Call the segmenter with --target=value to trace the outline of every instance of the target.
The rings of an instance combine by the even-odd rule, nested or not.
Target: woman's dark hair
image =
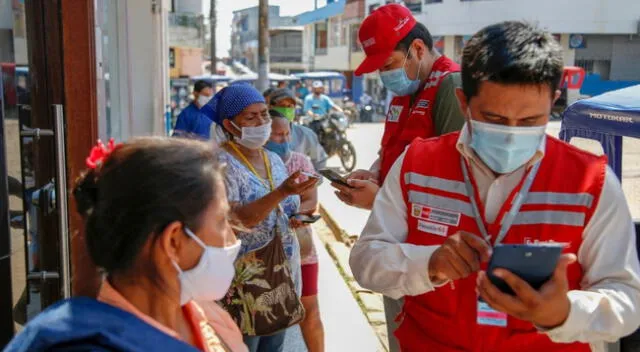
[[[431,35],[426,26],[421,23],[417,22],[408,34],[396,45],[395,50],[398,51],[407,52],[411,46],[412,43],[417,39],[422,40],[430,52],[433,48],[433,39]]]
[[[111,273],[122,273],[132,268],[140,252],[149,239],[154,240],[171,222],[180,221],[195,232],[201,225],[204,212],[210,205],[217,193],[216,184],[221,177],[216,156],[211,145],[201,142],[177,138],[148,137],[136,139],[120,146],[96,170],[90,170],[78,178],[73,192],[77,205],[77,210],[84,218],[88,251],[95,264]]]
[[[550,87],[553,95],[557,91],[563,72],[563,58],[560,46],[551,34],[526,23],[515,21],[508,21],[486,27],[474,35],[467,43],[463,50],[461,75],[464,95],[469,99],[476,95],[481,81],[487,81],[504,84],[525,85],[546,85]]]

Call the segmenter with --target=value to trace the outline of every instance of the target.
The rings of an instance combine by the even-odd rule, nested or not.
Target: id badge
[[[485,302],[479,300],[477,308],[477,324],[480,325],[502,327],[507,327],[507,314],[497,311],[492,308]]]

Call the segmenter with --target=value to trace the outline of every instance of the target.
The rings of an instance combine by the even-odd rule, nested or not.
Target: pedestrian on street
[[[467,121],[461,132],[430,139],[416,139],[393,165],[376,199],[371,217],[351,253],[350,265],[356,279],[362,286],[395,298],[404,297],[405,302],[396,336],[403,351],[489,351],[504,352],[605,351],[605,345],[631,333],[640,326],[640,275],[634,227],[626,200],[617,177],[607,165],[606,157],[598,157],[544,134],[552,108],[560,94],[559,87],[563,69],[562,49],[550,33],[521,22],[504,22],[481,29],[465,45],[462,60],[462,89],[456,92]],[[505,280],[516,295],[505,294],[490,282],[484,269],[496,244],[565,243],[564,251],[551,278],[538,290],[511,272],[500,268],[491,273]]]
[[[312,87],[312,94],[307,95],[304,100],[303,113],[310,116],[316,115],[325,115],[334,110],[340,112],[344,112],[341,108],[335,104],[331,98],[324,94],[325,90],[324,85],[322,81],[317,80],[313,82]]]
[[[303,154],[309,157],[315,169],[318,170],[325,168],[328,155],[320,143],[315,132],[306,126],[294,122],[296,117],[296,100],[292,91],[288,89],[276,89],[271,93],[269,97],[271,108],[284,115],[290,121],[291,142],[290,140],[292,150]]]
[[[410,10],[400,4],[390,4],[378,8],[365,19],[358,34],[366,55],[365,59],[354,73],[360,75],[378,70],[385,89],[395,94],[391,102],[387,113],[384,132],[379,151],[379,157],[368,170],[356,170],[346,177],[353,188],[332,184],[337,190],[336,195],[348,205],[366,209],[371,209],[377,193],[391,167],[396,159],[415,138],[428,138],[460,130],[464,123],[464,115],[460,109],[455,93],[460,86],[459,65],[437,51],[433,46],[433,39],[427,28],[416,21]],[[403,303],[384,296],[385,316],[386,314],[390,348],[392,352],[398,352],[398,346],[392,335],[397,326],[395,322]]]
[[[318,300],[318,283],[319,263],[313,239],[314,233],[310,224],[304,223],[294,217],[291,220],[292,228],[294,228],[300,244],[301,262],[302,290],[301,300],[306,312],[304,320],[300,324],[307,348],[309,352],[324,352],[324,329],[321,319]],[[310,160],[306,155],[292,150],[291,145],[291,133],[289,120],[277,110],[269,110],[272,121],[271,139],[266,143],[265,148],[279,155],[285,163],[289,176],[298,171],[305,172],[300,177],[299,181],[304,182],[312,175],[316,175],[315,170]],[[316,213],[318,205],[318,191],[315,186],[300,195],[300,207],[298,214],[305,216],[312,216]]]
[[[298,212],[300,202],[299,195],[315,186],[316,179],[298,183],[299,171],[289,176],[281,158],[276,154],[263,148],[271,134],[271,121],[264,98],[255,88],[246,84],[235,84],[222,89],[213,99],[214,121],[225,129],[228,137],[220,157],[225,164],[225,182],[232,215],[246,228],[238,230],[236,234],[242,241],[240,256],[236,263],[236,276],[229,292],[221,302],[238,323],[244,335],[244,340],[251,352],[278,352],[283,350],[286,329],[298,324],[304,318],[304,309],[299,298],[301,293],[300,254],[299,243],[289,224],[289,217]]]
[[[228,205],[220,168],[209,144],[189,140],[153,137],[137,139],[119,146],[112,145],[95,147],[88,160],[88,169],[77,181],[73,192],[79,213],[84,218],[87,250],[93,262],[106,273],[97,298],[72,298],[52,305],[28,324],[4,350],[13,352],[66,350],[83,351],[172,351],[240,352],[247,351],[240,331],[228,314],[213,301],[225,296],[234,276],[234,261],[240,249],[240,245],[227,219]]]
[[[195,136],[207,140],[210,138],[212,120],[204,114],[201,108],[207,104],[211,99],[214,93],[212,84],[203,80],[200,80],[194,83],[194,89],[193,93],[194,99],[178,116],[174,130],[174,136],[184,135],[189,136]]]

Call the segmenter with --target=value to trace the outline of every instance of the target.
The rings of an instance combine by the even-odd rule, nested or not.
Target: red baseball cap
[[[372,12],[363,22],[359,30],[358,36],[366,55],[365,59],[358,67],[355,72],[355,76],[379,70],[394,50],[397,44],[414,28],[416,21],[409,9],[402,5],[398,4],[389,4],[380,7]]]

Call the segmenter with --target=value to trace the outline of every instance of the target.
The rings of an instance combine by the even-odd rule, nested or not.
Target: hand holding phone
[[[335,183],[346,187],[353,188],[353,186],[349,185],[346,178],[345,178],[341,175],[335,171],[331,169],[321,169],[317,171],[320,174],[331,181]]]
[[[493,259],[494,263],[491,267],[496,269],[491,269],[487,272],[480,272],[477,281],[477,291],[482,301],[495,310],[532,323],[542,329],[553,329],[563,324],[567,319],[571,306],[568,296],[569,288],[569,281],[567,273],[568,266],[578,260],[574,254],[560,254],[553,266],[551,276],[544,280],[540,280],[541,273],[549,271],[546,267],[533,275],[530,267],[517,275],[504,266],[511,266],[511,270],[516,271],[521,270],[514,267],[510,264],[499,264],[497,258]],[[547,247],[531,250],[519,248],[515,249],[498,250],[511,253],[520,252],[526,257],[531,258],[537,257],[533,250],[538,254],[542,252],[546,253],[550,250],[554,254],[557,249],[551,249]],[[493,284],[493,280],[489,278],[489,274],[505,283],[514,294],[506,293]],[[538,286],[535,280],[542,281],[541,286],[537,289],[532,286]],[[531,245],[521,245],[519,246],[531,248]],[[548,254],[539,256],[553,257]],[[529,276],[524,278],[518,275]],[[505,254],[499,254],[501,258]],[[526,280],[532,280],[531,284]]]
[[[290,217],[296,219],[306,224],[311,224],[317,222],[321,217],[320,215],[316,215],[298,214],[294,214]]]

